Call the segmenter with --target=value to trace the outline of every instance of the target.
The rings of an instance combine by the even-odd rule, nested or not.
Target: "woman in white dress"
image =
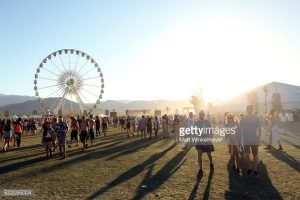
[[[279,150],[283,150],[280,140],[280,138],[278,126],[278,118],[275,113],[275,109],[273,109],[269,112],[268,117],[268,131],[270,134],[269,140],[269,144],[268,149],[271,149],[272,143],[272,141],[277,141],[279,146]]]

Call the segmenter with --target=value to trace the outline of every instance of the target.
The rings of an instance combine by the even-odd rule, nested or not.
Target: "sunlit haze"
[[[33,83],[33,76],[39,64],[48,54],[59,49],[72,48],[81,50],[91,55],[100,65],[104,75],[105,85],[104,100],[111,99],[143,99],[147,100],[160,99],[188,99],[200,85],[203,89],[203,94],[206,101],[217,101],[227,99],[254,87],[273,81],[300,85],[298,75],[300,44],[298,37],[300,31],[298,26],[299,18],[299,3],[286,3],[284,7],[280,2],[264,3],[259,4],[260,0],[249,3],[222,1],[216,3],[191,0],[188,4],[180,1],[164,2],[157,1],[141,2],[135,2],[132,8],[130,1],[114,3],[104,3],[104,1],[87,1],[85,5],[80,1],[54,1],[50,3],[31,1],[22,2],[12,1],[7,2],[1,1],[0,6],[0,18],[2,29],[0,63],[3,76],[2,81],[8,85],[1,88],[0,93],[9,94],[18,94],[34,96]],[[47,13],[42,13],[43,7],[47,7]]]

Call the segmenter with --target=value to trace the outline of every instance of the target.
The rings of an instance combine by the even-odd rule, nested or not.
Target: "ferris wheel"
[[[35,95],[42,106],[42,108],[54,114],[81,114],[88,110],[92,111],[92,109],[97,107],[101,100],[104,92],[104,81],[103,74],[100,67],[93,57],[82,51],[74,49],[62,49],[52,53],[42,60],[34,75],[34,87]]]

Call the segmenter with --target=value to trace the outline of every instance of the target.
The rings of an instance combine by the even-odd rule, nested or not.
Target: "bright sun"
[[[133,84],[139,81],[146,84],[136,85],[142,89],[143,86],[151,87],[148,94],[140,98],[152,98],[154,93],[158,98],[175,99],[185,99],[190,97],[196,88],[200,85],[204,88],[204,96],[207,101],[223,100],[234,96],[246,90],[271,81],[286,81],[282,78],[284,73],[290,74],[290,70],[295,70],[299,59],[294,55],[290,51],[284,40],[279,37],[258,24],[251,21],[230,18],[218,17],[205,19],[196,20],[188,24],[178,26],[178,28],[168,33],[168,37],[161,40],[159,44],[148,52],[128,69],[128,76],[134,71],[138,73],[142,73],[141,66],[145,69],[149,69],[146,76],[135,77]],[[272,69],[284,67],[285,71],[277,71]],[[151,85],[147,85],[149,81]]]

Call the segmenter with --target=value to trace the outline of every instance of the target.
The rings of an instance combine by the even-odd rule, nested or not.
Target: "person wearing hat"
[[[202,142],[198,144],[196,144],[196,149],[198,153],[198,160],[199,168],[198,175],[202,175],[203,174],[202,165],[202,154],[205,153],[206,153],[210,162],[210,170],[214,170],[214,166],[213,164],[211,152],[215,151],[214,150],[214,147],[211,141],[207,142]],[[202,109],[199,113],[199,117],[195,124],[195,125],[198,129],[205,128],[211,128],[211,123],[206,119],[205,118],[205,113]],[[200,137],[211,137],[212,132],[211,134],[208,135],[204,134]]]

